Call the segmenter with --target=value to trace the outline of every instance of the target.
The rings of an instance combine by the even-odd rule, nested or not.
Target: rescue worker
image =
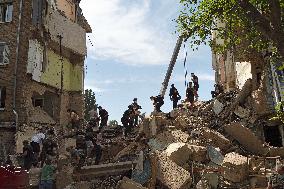
[[[188,85],[186,92],[186,95],[187,101],[191,103],[191,106],[195,105],[194,104],[194,90],[192,86],[192,82],[189,82]]]
[[[101,122],[100,121],[100,126],[99,130],[100,130],[104,127],[107,126],[108,119],[109,115],[107,111],[100,106],[98,107],[99,111],[99,114]]]
[[[55,136],[54,129],[53,131],[52,129],[48,131],[47,136],[43,142],[42,151],[40,156],[41,162],[41,167],[43,167],[44,163],[47,158],[49,158],[53,157],[57,155],[57,150],[58,146],[55,140]]]
[[[214,91],[211,91],[212,98],[215,98],[216,97],[220,94],[224,92],[224,90],[222,85],[217,83],[217,84],[214,85],[215,89]]]
[[[139,104],[138,105],[137,98],[135,98],[134,97],[133,102],[131,105],[134,113],[134,126],[138,126],[139,114],[140,114],[139,109],[143,109],[142,108]]]
[[[156,96],[151,96],[150,98],[153,102],[153,106],[154,104],[155,111],[160,112],[161,112],[161,108],[164,103],[164,97],[160,95]]]
[[[98,143],[94,143],[93,154],[94,152],[95,158],[95,165],[98,165],[101,159],[102,155],[102,148]]]
[[[193,73],[191,73],[191,79],[193,83],[193,85],[195,100],[197,101],[199,96],[198,95],[199,84],[198,77]]]
[[[32,166],[34,162],[34,154],[32,146],[29,143],[29,141],[25,140],[23,142],[23,154],[24,164],[23,166],[25,170],[29,171]]]
[[[55,173],[56,169],[51,163],[52,163],[51,159],[47,158],[43,167],[41,171],[40,178],[39,189],[53,189]]]
[[[121,121],[125,130],[124,133],[125,138],[130,133],[133,126],[133,118],[134,114],[132,106],[130,106],[132,105],[128,106],[128,110],[125,111],[121,119]]]
[[[169,95],[170,96],[170,100],[173,101],[173,109],[177,108],[178,101],[181,99],[181,96],[180,96],[178,91],[175,87],[173,83],[171,86],[171,87]]]
[[[45,138],[45,135],[42,128],[40,128],[38,133],[32,136],[32,138],[30,143],[31,147],[32,145],[33,151],[35,154],[36,161],[37,161],[39,157],[40,151],[40,146]],[[38,162],[34,162],[36,163]]]
[[[80,127],[80,120],[79,116],[75,110],[68,109],[67,112],[69,113],[70,119],[71,128],[75,130],[76,132]]]

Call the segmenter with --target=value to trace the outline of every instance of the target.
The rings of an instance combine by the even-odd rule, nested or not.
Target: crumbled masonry
[[[106,128],[101,135],[97,135],[97,140],[103,147],[102,162],[98,165],[94,165],[92,161],[80,168],[62,165],[69,161],[68,156],[61,155],[58,161],[58,167],[61,167],[57,175],[58,186],[63,189],[83,188],[90,189],[156,189],[179,189],[196,188],[200,189],[211,188],[240,188],[244,189],[257,188],[266,188],[267,184],[263,177],[269,177],[276,169],[276,162],[281,163],[284,153],[284,148],[270,146],[265,140],[259,129],[276,123],[270,121],[268,117],[260,117],[254,106],[260,103],[249,97],[243,90],[238,93],[233,91],[222,94],[210,101],[204,102],[196,102],[195,108],[191,109],[186,102],[182,103],[183,107],[176,109],[169,113],[153,112],[150,117],[144,118],[138,128],[134,128],[133,134],[125,139],[116,128]],[[65,147],[74,146],[76,140],[67,137],[64,141]],[[30,172],[33,183],[37,183],[35,175],[40,171],[35,169]]]

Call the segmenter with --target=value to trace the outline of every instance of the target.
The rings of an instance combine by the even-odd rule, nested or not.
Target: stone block
[[[235,110],[234,111],[234,112],[238,117],[243,118],[248,118],[250,115],[250,111],[240,106],[237,106]]]
[[[159,153],[157,152],[158,161],[157,165],[158,163],[157,179],[166,186],[171,189],[186,189],[190,187],[192,180],[189,172],[184,169],[171,160],[163,153]]]
[[[244,180],[248,179],[249,173],[248,165],[248,161],[247,157],[240,155],[234,152],[231,153],[227,154],[226,153],[222,166],[224,171],[222,172],[222,176],[226,179],[230,181],[238,183],[241,182],[246,181]]]
[[[213,130],[207,129],[209,128],[204,128],[203,130],[202,128],[201,134],[199,138],[200,140],[205,141],[206,141],[212,145],[212,146],[220,148],[221,151],[228,149],[231,144],[230,140],[229,140],[221,134],[218,132]]]
[[[206,148],[201,146],[191,145],[183,143],[173,143],[169,145],[165,152],[170,159],[178,165],[184,167],[185,169],[184,165],[190,160],[192,161],[203,162],[207,160],[207,150]]]
[[[213,110],[216,115],[220,114],[223,110],[224,109],[224,105],[219,101],[216,99],[213,104]]]
[[[186,143],[189,139],[190,137],[187,133],[180,131],[182,130],[176,130],[172,131],[165,131],[159,134],[154,138],[150,139],[150,140],[148,143],[151,149],[156,150],[163,150],[167,148],[170,144],[174,143],[178,143],[178,142],[182,143]]]
[[[142,185],[137,183],[130,179],[126,177],[125,177],[120,181],[119,181],[117,185],[117,189],[148,189],[142,186]]]

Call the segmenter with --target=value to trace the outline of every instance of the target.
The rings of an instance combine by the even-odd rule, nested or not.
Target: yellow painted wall
[[[41,76],[41,82],[50,85],[59,89],[61,88],[61,64],[60,55],[59,55],[54,52],[50,50],[48,50],[47,55],[48,62],[44,71]],[[63,89],[69,91],[81,91],[82,89],[82,82],[83,84],[82,77],[82,70],[81,66],[72,64],[65,58],[63,58]]]
[[[71,1],[73,0],[57,0],[57,8],[62,11],[64,12],[65,16],[73,21],[75,21],[76,17],[76,9],[75,4]]]

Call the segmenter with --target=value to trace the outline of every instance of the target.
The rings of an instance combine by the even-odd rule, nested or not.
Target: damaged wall
[[[29,40],[29,51],[28,56],[27,73],[30,73],[32,75],[32,79],[38,82],[41,82],[45,84],[49,85],[58,89],[61,89],[61,65],[63,62],[63,89],[70,91],[82,91],[83,81],[83,71],[81,65],[76,64],[72,64],[67,58],[63,58],[61,62],[61,56],[55,53],[53,50],[49,49],[48,48],[47,53],[45,69],[43,71],[43,67],[44,59],[43,61],[44,53],[43,46],[36,40]]]
[[[87,54],[86,41],[86,32],[82,27],[63,16],[57,11],[52,9],[53,8],[49,8],[47,16],[45,20],[45,28],[49,31],[51,39],[59,43],[59,40],[58,35],[62,35],[62,45],[65,47],[70,49],[76,53],[77,53],[81,55],[85,55]]]
[[[56,3],[58,9],[63,12],[65,16],[74,22],[76,21],[76,6],[72,0],[57,0]]]
[[[242,88],[247,80],[248,79],[252,79],[252,72],[251,63],[249,62],[237,62],[235,63],[236,73],[236,84],[238,88],[238,89],[242,89]]]

